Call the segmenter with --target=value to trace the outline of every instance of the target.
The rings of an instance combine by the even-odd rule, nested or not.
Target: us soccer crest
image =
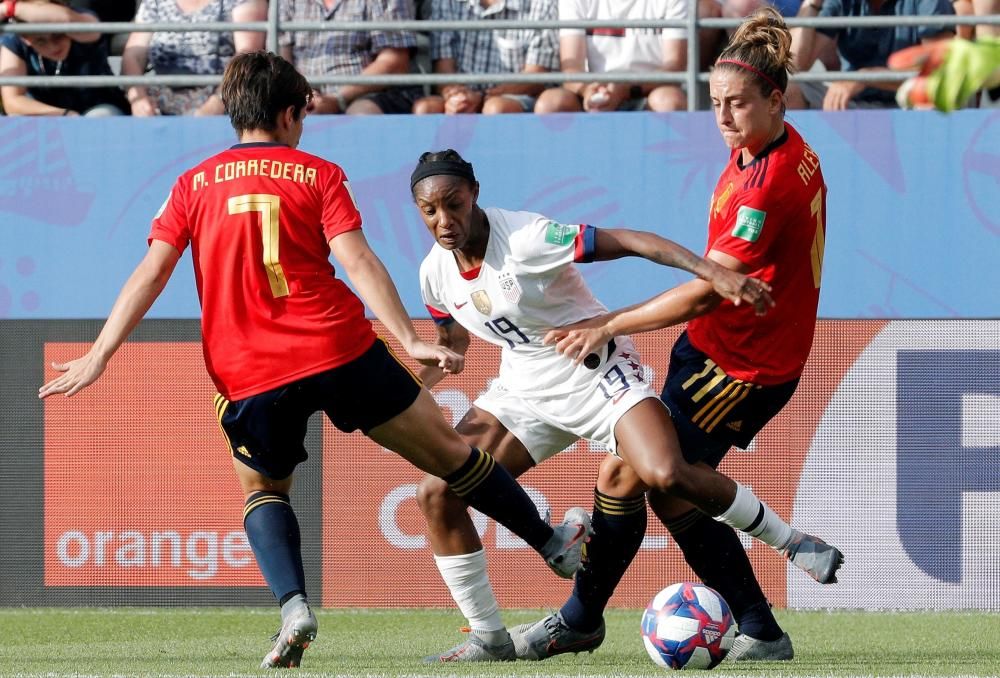
[[[513,274],[509,272],[503,272],[499,278],[499,285],[506,300],[515,305],[518,303],[521,297],[522,291]]]
[[[481,314],[489,316],[492,310],[492,305],[487,293],[483,290],[477,290],[471,293],[471,299],[475,307]]]

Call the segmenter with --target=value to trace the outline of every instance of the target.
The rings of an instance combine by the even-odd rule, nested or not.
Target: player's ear
[[[473,201],[472,199],[473,204],[476,204],[478,200],[480,188],[480,185],[478,181],[474,181],[472,184],[472,195]]]
[[[773,89],[769,96],[769,104],[772,114],[783,113],[785,108],[784,95],[779,89]]]

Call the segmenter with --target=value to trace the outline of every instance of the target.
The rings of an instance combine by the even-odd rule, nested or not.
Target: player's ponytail
[[[763,95],[768,97],[774,89],[784,94],[787,87],[789,71],[793,70],[791,46],[791,34],[780,13],[771,6],[765,6],[758,9],[740,25],[715,63],[715,68],[747,72],[758,81]]]

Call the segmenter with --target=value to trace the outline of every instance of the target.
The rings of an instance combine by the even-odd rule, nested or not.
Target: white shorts
[[[523,444],[534,461],[539,463],[568,447],[581,438],[602,444],[615,454],[618,445],[613,431],[620,418],[643,399],[652,398],[660,402],[658,395],[645,380],[643,367],[630,339],[620,337],[615,339],[616,349],[604,364],[595,369],[593,383],[582,390],[565,395],[533,398],[523,393],[512,393],[505,388],[500,379],[494,380],[489,390],[474,402],[474,406],[493,415]]]

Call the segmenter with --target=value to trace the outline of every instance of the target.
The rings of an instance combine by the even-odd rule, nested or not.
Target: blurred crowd
[[[685,28],[618,28],[545,30],[504,28],[488,31],[299,31],[280,34],[280,50],[306,77],[419,73],[451,74],[580,73],[608,74],[608,81],[515,84],[507,82],[421,86],[316,85],[310,112],[328,114],[524,113],[686,110],[688,97],[683,85],[659,82],[615,82],[615,73],[685,72],[688,64]],[[0,21],[32,23],[79,23],[81,32],[24,34],[0,33],[0,74],[6,76],[121,75],[216,75],[236,53],[261,49],[266,45],[264,32],[131,32],[125,37],[86,31],[93,22],[184,23],[265,21],[268,0],[141,0],[134,5],[130,0],[0,0]],[[282,21],[348,22],[413,20],[494,21],[685,19],[694,4],[700,17],[744,18],[766,0],[548,0],[276,0]],[[0,100],[7,115],[220,115],[224,109],[215,87],[156,87],[152,86],[72,88],[0,86]],[[930,25],[880,28],[792,29],[797,71],[887,72],[889,55],[901,49],[956,37],[954,27]],[[773,4],[787,17],[929,16],[961,14],[1000,15],[1000,0],[774,0]],[[837,80],[791,84],[787,96],[788,108],[835,110],[866,107],[894,107],[899,82]],[[728,39],[725,30],[699,30],[699,70],[707,70]],[[981,24],[957,29],[960,38],[1000,37],[1000,26]],[[976,92],[967,105],[1000,98],[1000,92]]]

